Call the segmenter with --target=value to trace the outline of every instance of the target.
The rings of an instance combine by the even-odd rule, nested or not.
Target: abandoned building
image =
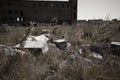
[[[48,1],[40,0],[0,0],[0,23],[11,23],[22,22],[20,23],[25,22],[34,21],[40,23],[50,23],[53,19],[57,19],[57,21],[62,23],[64,22],[73,23],[77,21],[77,0],[60,1],[55,0],[57,1],[47,0]]]

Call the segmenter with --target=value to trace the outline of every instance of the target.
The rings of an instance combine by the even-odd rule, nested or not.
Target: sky
[[[78,19],[109,19],[107,18],[114,19],[115,18],[120,19],[120,0],[78,0]]]
[[[115,18],[120,19],[120,0],[78,0],[78,20],[85,19],[114,19]],[[51,0],[54,1],[69,1],[67,0]]]

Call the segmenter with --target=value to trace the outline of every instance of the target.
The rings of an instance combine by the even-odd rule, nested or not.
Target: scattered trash
[[[103,54],[102,56],[103,51],[101,50],[103,50],[105,46],[101,45],[97,44],[99,45],[95,44],[84,44],[80,47],[82,48],[77,51],[82,55],[83,54],[87,54],[85,55],[88,57],[92,56],[92,57],[100,59],[103,59]],[[85,50],[88,49],[90,53],[87,53],[89,54],[84,53],[84,49]]]
[[[120,42],[111,42],[111,50],[113,55],[115,55],[120,56],[119,52],[120,54]]]
[[[120,42],[111,42],[111,46],[112,45],[120,46]]]
[[[103,59],[103,58],[100,54],[94,53],[93,53],[89,56],[95,57],[93,58]]]
[[[29,54],[24,51],[12,48],[13,47],[4,47],[6,48],[1,48],[0,51],[0,55],[13,56],[17,54],[24,55],[25,54]]]
[[[54,43],[58,49],[59,48],[61,50],[65,50],[65,49],[70,47],[72,45],[65,39],[59,39],[57,40],[53,40],[52,43]]]
[[[42,34],[47,34],[51,31],[45,29],[43,31],[42,29]]]
[[[90,51],[98,54],[103,55],[105,54],[105,52],[110,50],[110,45],[106,43],[107,44],[103,43],[94,43],[96,44],[91,44],[89,47]]]

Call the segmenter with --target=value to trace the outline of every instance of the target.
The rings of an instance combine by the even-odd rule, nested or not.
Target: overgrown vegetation
[[[112,54],[109,50],[104,51],[105,57],[101,60],[91,57],[87,55],[92,53],[86,48],[84,52],[84,55],[81,55],[78,51],[81,47],[83,45],[98,43],[108,43],[108,44],[112,41],[120,41],[120,22],[104,22],[102,23],[81,23],[78,25],[73,25],[69,26],[69,25],[64,26],[60,25],[54,26],[36,26],[33,31],[31,35],[40,35],[44,29],[49,30],[51,35],[54,39],[62,38],[63,36],[71,43],[71,47],[70,48],[63,51],[60,50],[50,45],[49,47],[50,47],[49,51],[45,54],[40,54],[40,55],[36,57],[31,54],[28,53],[31,53],[27,50],[25,50],[28,54],[21,55],[7,56],[1,56],[0,54],[0,80],[120,80],[120,60],[119,56],[116,56]],[[16,45],[25,36],[27,28],[29,27],[7,27],[8,32],[1,32],[0,35],[0,43],[1,45],[12,46]]]

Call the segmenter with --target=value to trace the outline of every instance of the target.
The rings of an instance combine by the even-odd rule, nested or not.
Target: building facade
[[[0,21],[1,23],[5,22],[9,23],[12,22],[16,23],[14,22],[21,22],[34,21],[40,23],[49,23],[54,19],[56,18],[59,22],[67,22],[71,24],[72,23],[77,21],[77,0],[61,1],[47,1],[41,0],[43,1],[33,0],[0,0]]]

